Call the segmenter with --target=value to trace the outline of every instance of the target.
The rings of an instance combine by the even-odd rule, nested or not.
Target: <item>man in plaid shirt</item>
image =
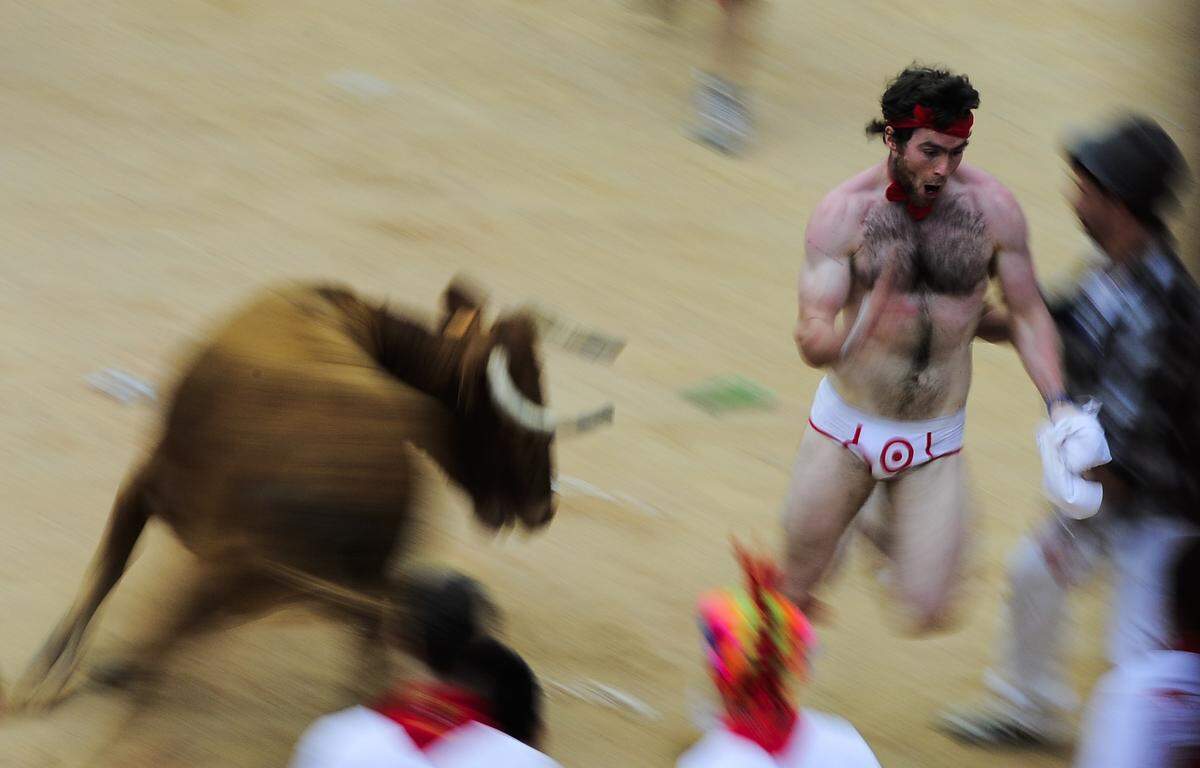
[[[1070,393],[1077,398],[1092,396],[1104,405],[1099,415],[1114,459],[1106,468],[1106,487],[1148,496],[1159,512],[1193,513],[1196,496],[1196,461],[1197,409],[1193,406],[1200,397],[1200,291],[1163,236],[1150,241],[1133,262],[1114,262],[1087,272],[1075,295],[1048,303],[1064,341],[1064,361]]]
[[[1200,291],[1174,252],[1161,212],[1174,201],[1173,188],[1188,173],[1180,151],[1160,126],[1145,117],[1130,116],[1101,134],[1076,141],[1066,151],[1077,185],[1072,203],[1082,225],[1104,258],[1087,270],[1072,292],[1047,302],[1062,338],[1068,394],[1078,403],[1094,397],[1113,460],[1090,473],[1103,487],[1103,507],[1097,516],[1078,521],[1057,510],[1035,532],[1023,538],[1009,559],[1010,588],[1000,664],[986,675],[991,694],[984,706],[944,713],[938,725],[958,740],[981,745],[1058,745],[1070,739],[1065,719],[1074,697],[1061,672],[1060,647],[1068,590],[1082,583],[1106,555],[1113,560],[1117,586],[1108,656],[1115,666],[1169,644],[1164,565],[1200,527],[1197,442],[1200,432]],[[987,315],[979,333],[995,341],[1006,337],[1006,318],[1001,310]]]

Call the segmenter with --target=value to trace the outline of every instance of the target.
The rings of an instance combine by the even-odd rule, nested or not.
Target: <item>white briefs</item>
[[[958,453],[962,449],[965,429],[965,410],[943,417],[920,421],[894,421],[860,411],[844,402],[827,379],[822,379],[813,400],[809,423],[816,432],[839,443],[862,459],[877,479],[884,480],[937,459]]]

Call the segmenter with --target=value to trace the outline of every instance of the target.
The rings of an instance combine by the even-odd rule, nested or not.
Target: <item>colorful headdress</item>
[[[711,676],[726,702],[762,703],[785,698],[787,679],[793,675],[802,679],[807,675],[808,650],[815,642],[811,626],[800,610],[778,590],[780,575],[774,563],[752,557],[735,542],[734,548],[746,579],[746,588],[714,591],[703,596],[699,604],[699,622],[705,641],[705,650]]]

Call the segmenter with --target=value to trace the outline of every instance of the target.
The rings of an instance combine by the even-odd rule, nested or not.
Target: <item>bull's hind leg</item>
[[[247,620],[272,608],[280,607],[298,596],[297,591],[258,569],[231,564],[213,563],[208,567],[193,589],[184,596],[171,616],[149,641],[137,646],[128,656],[98,666],[91,675],[92,681],[103,686],[122,687],[138,679],[150,677],[159,671],[167,657],[181,641],[197,637],[207,632]]]
[[[21,678],[14,691],[12,702],[14,708],[26,708],[49,705],[62,692],[77,663],[79,652],[89,624],[101,604],[123,574],[131,552],[147,521],[149,514],[145,497],[145,470],[135,476],[118,495],[109,519],[108,525],[76,600],[52,632]]]

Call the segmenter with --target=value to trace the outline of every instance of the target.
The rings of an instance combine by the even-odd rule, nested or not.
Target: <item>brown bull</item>
[[[46,702],[59,694],[74,666],[88,623],[122,574],[135,543],[151,515],[165,521],[209,571],[162,637],[139,655],[149,663],[176,638],[209,622],[217,611],[247,610],[281,585],[281,573],[348,588],[353,594],[386,594],[387,564],[404,548],[418,511],[418,451],[430,456],[471,499],[476,517],[492,529],[518,523],[531,529],[546,525],[553,515],[552,446],[557,423],[544,407],[535,322],[526,313],[502,317],[485,331],[480,318],[480,302],[471,290],[453,282],[444,295],[444,312],[435,330],[336,288],[300,285],[270,292],[249,305],[205,344],[184,372],[168,408],[161,438],[147,459],[132,472],[118,496],[91,569],[76,600],[25,673],[18,700]],[[581,422],[586,426],[612,414],[610,407]]]

